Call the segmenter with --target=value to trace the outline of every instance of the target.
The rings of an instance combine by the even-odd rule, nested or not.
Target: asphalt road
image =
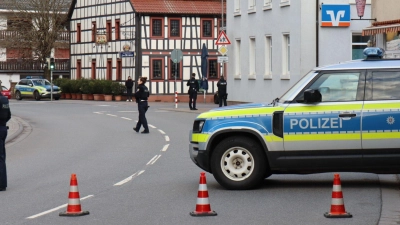
[[[160,224],[332,224],[392,224],[398,220],[399,184],[396,176],[358,173],[340,173],[346,211],[352,214],[354,218],[338,219],[327,219],[322,215],[330,209],[333,173],[306,175],[274,175],[265,180],[264,184],[260,189],[245,191],[226,191],[215,180],[211,174],[206,174],[211,208],[219,214],[213,217],[190,217],[189,212],[195,210],[199,181],[200,169],[191,162],[188,153],[188,132],[191,128],[193,120],[201,111],[188,111],[183,103],[177,111],[171,103],[151,103],[147,117],[150,125],[150,134],[135,133],[132,129],[138,116],[136,104],[128,102],[56,101],[11,100],[10,106],[13,114],[24,122],[24,132],[7,144],[7,164],[9,185],[7,191],[0,193],[0,224]],[[59,213],[65,211],[68,200],[70,177],[73,172],[77,175],[82,210],[89,211],[90,215],[79,217],[59,217]],[[216,105],[199,104],[198,109],[212,108]],[[384,199],[392,204],[382,204]]]

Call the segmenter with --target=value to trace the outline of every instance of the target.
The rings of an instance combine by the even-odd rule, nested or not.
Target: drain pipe
[[[319,65],[319,0],[316,0],[316,67],[320,66]]]

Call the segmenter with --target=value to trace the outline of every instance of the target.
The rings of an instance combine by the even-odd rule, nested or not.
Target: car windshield
[[[40,86],[47,85],[51,85],[51,84],[48,80],[42,79],[44,80],[32,80],[35,86],[36,85]]]
[[[285,103],[283,102],[289,102],[293,100],[296,96],[300,90],[302,90],[304,86],[308,84],[315,76],[318,72],[316,71],[310,71],[309,73],[304,76],[293,86],[284,94],[279,98],[279,102]]]

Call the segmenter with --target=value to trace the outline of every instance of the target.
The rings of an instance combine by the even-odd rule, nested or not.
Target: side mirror
[[[34,85],[30,84],[28,85],[31,87]]]
[[[322,96],[319,90],[308,89],[304,91],[304,103],[312,103],[321,102],[322,100]]]

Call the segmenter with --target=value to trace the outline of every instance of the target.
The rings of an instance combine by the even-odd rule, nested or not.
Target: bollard
[[[175,95],[175,108],[178,108],[178,97],[177,99],[178,95],[178,93],[176,90]]]

